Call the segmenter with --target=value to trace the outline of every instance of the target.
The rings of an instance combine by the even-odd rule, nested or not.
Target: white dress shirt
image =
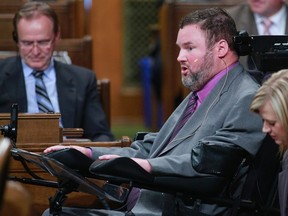
[[[287,13],[286,12],[286,8],[284,4],[282,7],[277,13],[270,17],[269,18],[272,22],[272,24],[269,31],[271,35],[283,35],[285,34],[286,22]],[[254,14],[255,18],[255,23],[256,21],[257,28],[259,35],[263,35],[264,31],[264,25],[262,24],[263,16],[261,16],[258,14]]]
[[[32,73],[33,69],[26,65],[22,59],[22,63],[25,81],[27,99],[28,113],[39,113],[36,96],[35,87],[35,78]],[[54,64],[53,60],[52,60],[49,66],[44,72],[43,77],[43,81],[45,84],[47,92],[53,107],[55,113],[60,113],[58,98],[56,83],[56,73],[54,68]]]

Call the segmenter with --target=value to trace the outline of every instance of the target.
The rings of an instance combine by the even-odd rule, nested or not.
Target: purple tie
[[[195,92],[193,92],[189,99],[188,103],[185,110],[178,123],[174,129],[172,134],[170,138],[170,141],[174,138],[181,129],[186,123],[188,120],[192,115],[196,109],[198,96],[197,95]]]
[[[272,22],[269,18],[263,18],[262,23],[264,27],[264,30],[263,34],[266,35],[271,35],[270,28],[271,27],[273,23]]]
[[[131,211],[132,209],[135,205],[137,201],[140,194],[140,189],[136,187],[132,187],[134,188],[131,188],[131,190],[128,196],[126,204],[127,204],[127,211]]]

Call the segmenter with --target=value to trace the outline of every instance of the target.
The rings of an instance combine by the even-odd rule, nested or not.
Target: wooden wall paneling
[[[10,13],[14,14],[25,1],[23,0],[0,0],[0,13]]]
[[[98,79],[107,78],[111,81],[111,108],[112,126],[115,118],[124,116],[126,121],[128,121],[126,113],[130,114],[135,111],[139,112],[135,106],[140,103],[135,103],[134,98],[131,99],[131,94],[127,93],[123,90],[123,79],[124,75],[123,68],[123,63],[122,59],[124,54],[123,49],[123,7],[124,1],[120,0],[92,0],[90,29],[93,40],[93,68],[97,75]]]
[[[58,15],[59,20],[59,24],[61,28],[61,37],[64,38],[77,38],[78,35],[77,30],[82,31],[78,25],[77,27],[78,21],[77,19],[81,19],[79,15],[74,12],[78,11],[76,9],[76,5],[77,1],[75,0],[58,0],[56,1],[47,1],[47,3],[51,5],[55,10]]]
[[[88,35],[90,34],[87,30],[88,21],[89,17],[86,17],[87,15],[85,11],[84,4],[84,0],[75,0],[74,7],[74,12],[75,16],[73,18],[74,23],[71,23],[71,25],[74,25],[75,29],[74,37],[77,38],[81,38],[86,35]]]
[[[82,66],[87,68],[92,69],[92,37],[87,35],[82,38],[74,38],[60,39],[60,40],[56,47],[56,50],[61,51],[67,51],[71,59],[73,64]]]
[[[163,113],[164,121],[168,118],[173,111],[175,107],[175,102],[174,100],[179,91],[179,82],[181,85],[180,73],[178,68],[174,68],[177,62],[175,57],[175,52],[177,51],[176,42],[176,37],[177,31],[174,30],[177,29],[174,15],[175,13],[175,9],[172,4],[164,4],[160,11],[160,20],[159,18],[160,26],[161,48],[162,56],[163,70],[162,72],[163,76],[162,93]]]
[[[46,2],[52,6],[55,10],[58,15],[60,28],[61,28],[61,38],[80,38],[85,35],[84,26],[84,6],[83,0],[57,0],[55,1],[48,1]],[[0,14],[2,14],[0,17],[0,26],[7,26],[6,32],[3,36],[2,34],[0,38],[4,38],[4,36],[8,36],[7,40],[11,37],[11,33],[13,29],[12,22],[15,13],[19,8],[25,1],[23,0],[0,0]],[[10,27],[9,25],[10,22]]]
[[[13,29],[12,22],[14,15],[15,14],[9,13],[0,13],[0,30],[1,34],[0,35],[0,39],[7,39],[12,38],[12,33]]]

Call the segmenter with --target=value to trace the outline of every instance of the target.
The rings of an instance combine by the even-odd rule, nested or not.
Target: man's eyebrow
[[[193,45],[193,42],[189,42],[191,41],[187,42],[186,42],[182,44],[180,44],[177,42],[176,41],[176,45],[179,45],[177,46],[182,45],[184,46]]]
[[[192,42],[188,41],[190,42],[186,42],[182,45],[188,46],[186,45],[193,45],[193,42]]]

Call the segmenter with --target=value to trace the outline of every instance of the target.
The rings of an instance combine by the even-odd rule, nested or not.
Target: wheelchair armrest
[[[87,177],[98,178],[112,181],[116,181],[120,183],[129,183],[136,187],[144,188],[159,191],[176,193],[174,192],[179,192],[187,194],[196,194],[202,196],[213,196],[219,194],[231,179],[231,175],[226,175],[227,171],[223,172],[213,172],[208,176],[195,177],[175,176],[157,176],[147,172],[144,169],[131,159],[126,157],[121,157],[110,160],[103,161],[99,160],[94,161],[77,150],[71,148],[69,149],[64,149],[46,154],[45,156],[55,159],[68,167]],[[243,151],[238,152],[240,149],[234,149],[235,154],[230,154],[233,152],[230,148],[222,150],[220,154],[217,146],[213,147],[213,151],[210,152],[212,146],[201,145],[205,147],[199,151],[204,152],[206,156],[212,152],[214,156],[212,162],[216,159],[218,160],[221,155],[222,160],[229,151],[230,155],[229,158],[234,157],[239,154],[238,158],[242,158]],[[200,159],[198,158],[199,154],[194,155],[194,151],[192,158],[192,165],[196,155],[198,164],[205,164],[205,167],[198,167],[199,171],[207,171],[206,166],[210,167],[211,163],[207,163],[207,157],[203,157],[202,153]],[[217,149],[218,157],[215,158],[215,149]]]
[[[115,176],[115,180],[119,179],[118,180],[127,182],[134,181],[151,184],[154,182],[154,176],[146,171],[139,165],[131,159],[127,157],[120,157],[115,159],[100,161],[102,160],[97,160],[91,164],[89,171],[96,176],[107,178],[105,177],[113,178],[113,176]]]
[[[90,167],[90,172],[94,174],[96,178],[97,177],[103,179],[121,182],[132,183],[132,186],[137,187],[144,188],[157,191],[174,193],[179,192],[190,194],[198,194],[204,196],[211,196],[219,194],[220,191],[222,191],[227,182],[226,178],[218,176],[200,177],[169,176],[156,176],[146,171],[134,161],[132,159],[125,157],[120,157],[111,160],[105,161],[95,161]]]
[[[91,173],[89,172],[89,168],[90,166],[94,161],[79,151],[73,148],[66,148],[60,150],[44,154],[43,156],[46,157],[54,159],[59,162],[74,170],[80,174],[86,177],[90,177]]]
[[[249,153],[242,148],[235,145],[230,145],[226,144],[226,145],[215,143],[201,142],[192,149],[191,160],[193,168],[198,172],[208,174],[220,176],[231,179],[235,176],[240,168],[245,164],[247,164],[247,158],[249,158]]]

